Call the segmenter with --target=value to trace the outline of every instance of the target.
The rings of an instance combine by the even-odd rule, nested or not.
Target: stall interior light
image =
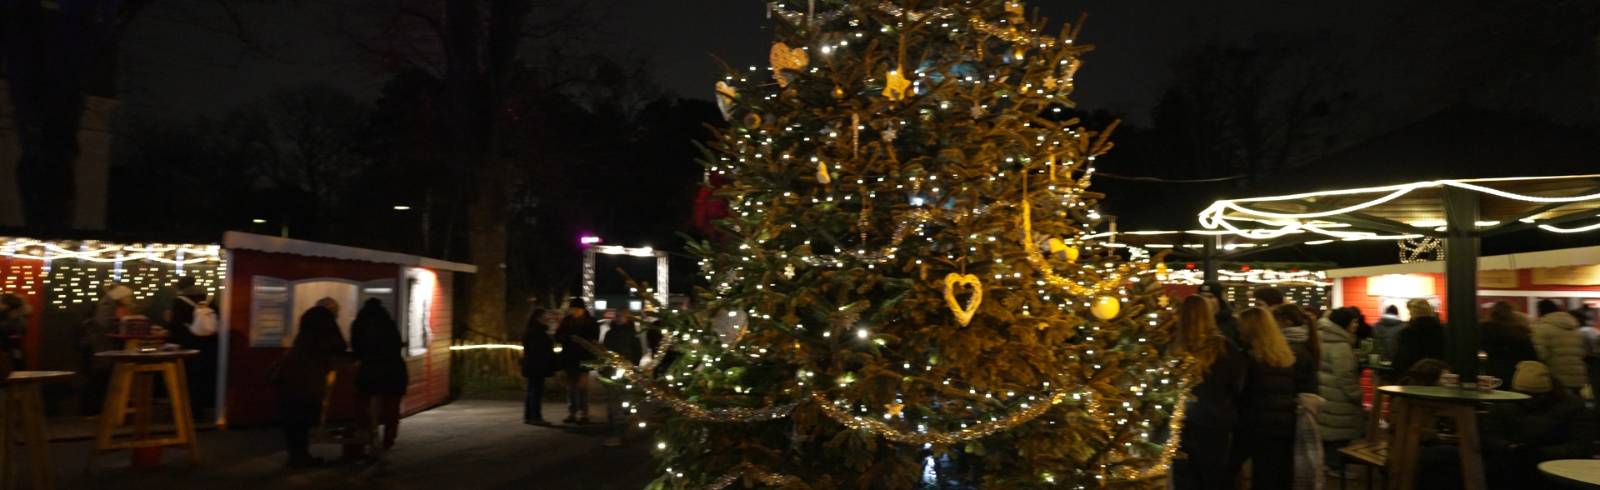
[[[650,257],[655,255],[655,250],[651,247],[636,247],[636,248],[617,246],[599,246],[594,248],[597,253],[612,255],[627,255],[639,257]]]
[[[267,220],[259,218],[256,218],[251,220],[252,223],[257,224],[263,224],[267,223]]]

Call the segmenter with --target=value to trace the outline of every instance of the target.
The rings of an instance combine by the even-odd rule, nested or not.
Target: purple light
[[[580,238],[580,243],[586,245],[599,244],[601,241],[600,237],[591,235],[582,235]]]

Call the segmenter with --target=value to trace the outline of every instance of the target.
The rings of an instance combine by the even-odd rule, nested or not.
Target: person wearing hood
[[[641,361],[644,351],[633,314],[629,311],[623,309],[614,318],[606,332],[602,344],[606,350],[617,354],[635,366]],[[606,421],[613,434],[601,443],[604,447],[619,447],[626,430],[627,415],[623,399],[627,392],[617,383],[607,385],[608,403]],[[615,380],[619,374],[615,369],[608,368],[603,371]]]
[[[1178,490],[1224,488],[1229,486],[1228,466],[1232,449],[1232,437],[1238,417],[1238,397],[1243,389],[1248,362],[1243,351],[1237,345],[1218,330],[1214,314],[1213,299],[1198,294],[1184,299],[1178,310],[1179,320],[1168,355],[1175,358],[1192,357],[1203,377],[1200,383],[1194,386],[1186,403],[1187,416],[1180,439],[1180,449],[1185,457],[1172,463],[1172,487]]]
[[[320,422],[323,400],[326,393],[328,371],[337,367],[341,358],[346,357],[347,345],[337,324],[338,302],[325,297],[301,316],[292,346],[284,357],[269,373],[270,382],[278,389],[278,414],[283,426],[289,468],[302,468],[320,465],[323,461],[309,454],[309,431]]]
[[[588,385],[590,369],[582,363],[595,359],[594,355],[579,341],[583,340],[592,344],[600,341],[600,330],[598,322],[590,313],[584,300],[575,298],[570,301],[568,313],[561,321],[557,328],[555,339],[561,347],[558,363],[566,381],[569,414],[562,422],[570,424],[589,424],[588,411]]]
[[[1385,307],[1379,319],[1374,325],[1373,335],[1374,339],[1375,352],[1379,354],[1382,361],[1392,361],[1394,355],[1398,349],[1398,341],[1399,333],[1406,323],[1400,319],[1398,308],[1392,304]]]
[[[1359,325],[1358,314],[1349,307],[1334,310],[1316,323],[1321,341],[1321,359],[1318,376],[1319,395],[1326,400],[1316,418],[1321,433],[1329,468],[1344,468],[1337,451],[1363,435],[1366,416],[1362,403],[1363,394],[1359,381],[1358,365],[1353,347],[1355,343],[1355,330]]]
[[[393,447],[397,437],[401,401],[407,391],[409,380],[407,368],[402,352],[404,345],[397,324],[379,299],[371,298],[366,301],[351,324],[351,351],[360,364],[355,380],[357,421],[362,424],[375,422],[383,427],[382,447],[386,449]]]
[[[1396,371],[1407,370],[1417,362],[1426,359],[1445,359],[1445,335],[1443,326],[1431,304],[1427,300],[1419,298],[1408,301],[1406,306],[1410,314],[1410,321],[1399,331],[1396,351],[1393,360],[1393,367]]]
[[[1577,390],[1588,384],[1587,368],[1583,360],[1585,350],[1583,334],[1578,330],[1579,323],[1575,317],[1550,300],[1541,300],[1537,306],[1540,317],[1533,323],[1532,330],[1533,344],[1540,361],[1548,366],[1552,376],[1568,389]]]
[[[1238,328],[1238,321],[1225,298],[1225,289],[1220,282],[1213,281],[1203,283],[1199,288],[1197,294],[1206,299],[1211,305],[1217,328],[1221,333],[1236,345],[1241,345]]]
[[[1480,349],[1487,357],[1484,373],[1502,380],[1510,380],[1519,362],[1539,360],[1531,338],[1531,330],[1524,316],[1516,312],[1510,303],[1500,300],[1491,306],[1487,319],[1480,324]]]

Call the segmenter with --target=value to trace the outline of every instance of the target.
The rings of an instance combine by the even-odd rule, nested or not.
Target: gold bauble
[[[1094,301],[1090,309],[1091,313],[1097,318],[1101,320],[1110,320],[1117,317],[1120,312],[1120,302],[1118,298],[1111,296],[1099,296]]]

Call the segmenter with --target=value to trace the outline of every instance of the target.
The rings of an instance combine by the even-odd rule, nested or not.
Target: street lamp
[[[398,211],[408,211],[412,209],[409,205],[397,204],[392,207],[393,210]]]

